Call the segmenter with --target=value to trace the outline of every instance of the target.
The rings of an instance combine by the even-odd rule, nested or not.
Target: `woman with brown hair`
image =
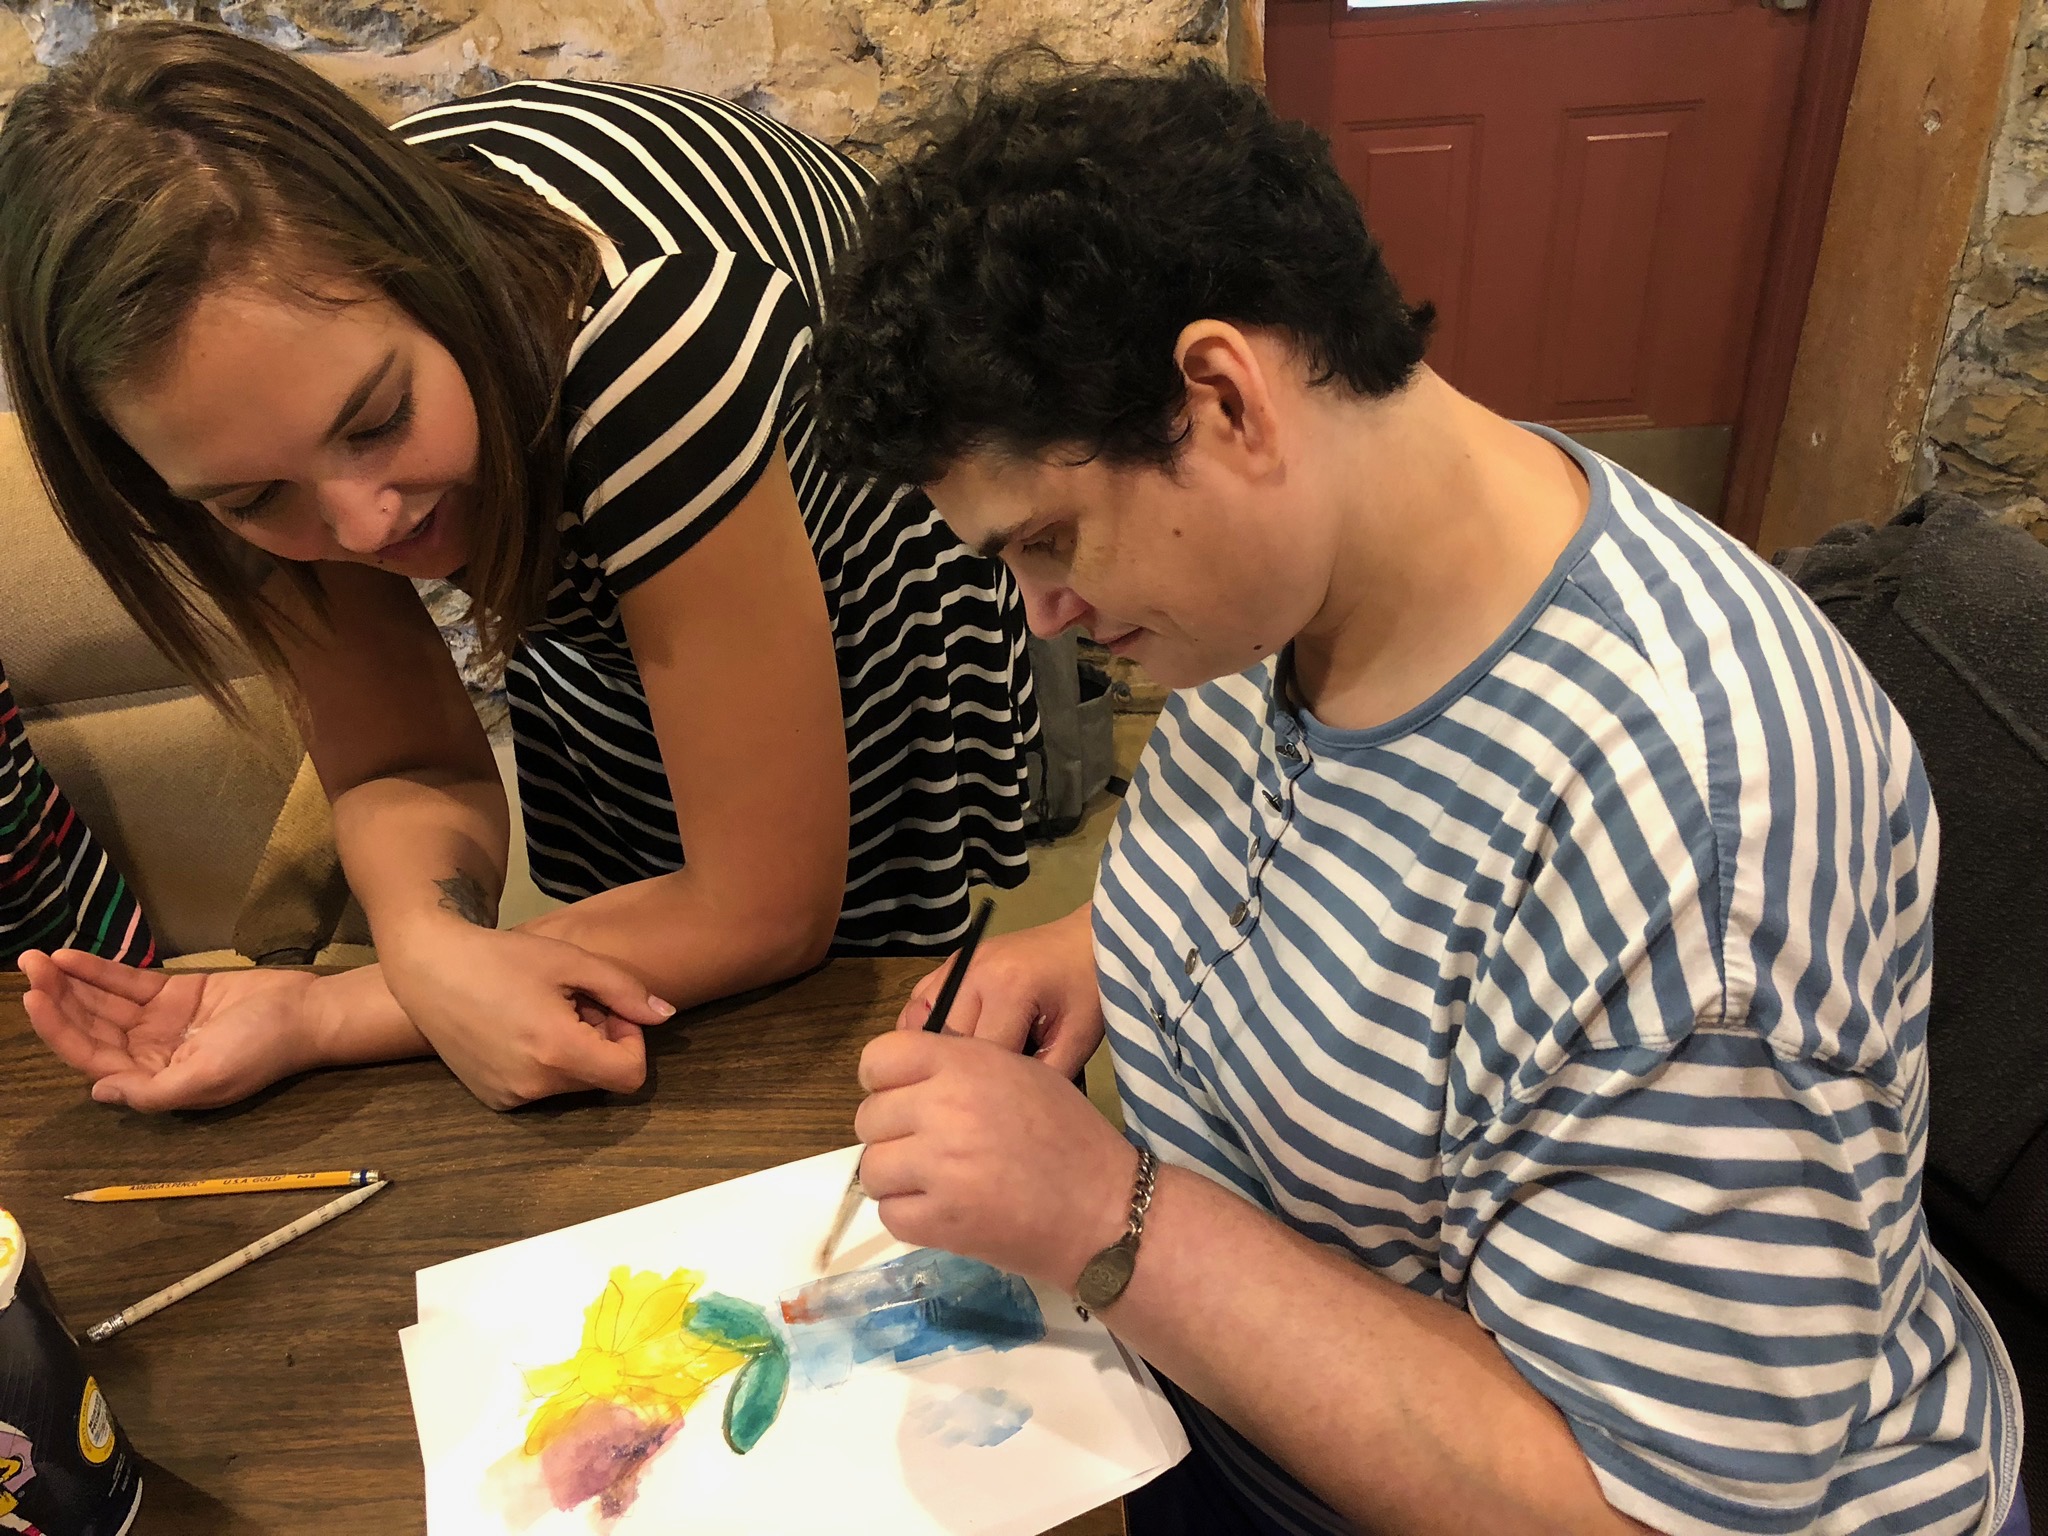
[[[30,1014],[46,1043],[95,1079],[94,1097],[148,1109],[223,1104],[303,1066],[437,1051],[484,1102],[501,1107],[571,1088],[634,1089],[646,1072],[640,1029],[689,1004],[795,974],[835,949],[943,950],[964,926],[969,882],[1015,883],[1024,873],[1022,748],[1034,728],[1017,595],[999,566],[959,547],[917,491],[836,477],[814,454],[807,379],[821,291],[869,184],[859,168],[780,124],[713,98],[649,87],[535,81],[430,110],[388,129],[305,66],[217,28],[147,22],[115,29],[15,102],[0,133],[0,358],[37,462],[66,526],[146,631],[226,705],[219,643],[191,602],[203,592],[297,699],[350,881],[369,918],[381,965],[321,979],[162,978],[66,954],[27,956]],[[487,740],[410,579],[451,578],[470,594],[486,648],[506,661],[522,803],[536,883],[571,904],[510,932],[494,929],[509,817]]]

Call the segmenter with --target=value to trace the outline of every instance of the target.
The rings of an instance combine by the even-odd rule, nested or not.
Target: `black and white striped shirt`
[[[561,573],[541,624],[524,638],[508,671],[521,795],[535,881],[566,900],[681,868],[685,853],[641,682],[620,619],[618,597],[683,555],[748,494],[780,445],[785,450],[833,622],[848,744],[852,813],[848,885],[836,941],[840,949],[943,948],[964,929],[969,883],[1015,884],[1024,875],[1025,746],[1035,732],[1020,600],[1002,567],[959,546],[919,491],[841,478],[816,460],[808,391],[810,342],[829,265],[848,242],[870,178],[845,158],[779,123],[717,98],[673,89],[564,81],[524,83],[408,117],[396,131],[438,154],[460,154],[516,179],[605,236],[602,280],[572,354],[563,399],[570,449],[563,513]]]

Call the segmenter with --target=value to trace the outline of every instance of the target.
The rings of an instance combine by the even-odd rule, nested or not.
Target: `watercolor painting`
[[[581,1345],[568,1360],[523,1372],[528,1391],[539,1399],[520,1449],[493,1470],[499,1507],[537,1518],[533,1472],[551,1507],[566,1511],[595,1500],[600,1517],[614,1519],[632,1505],[644,1466],[682,1427],[686,1415],[715,1381],[738,1372],[725,1401],[722,1433],[736,1455],[751,1451],[781,1412],[789,1379],[787,1348],[761,1307],[714,1292],[699,1294],[703,1273],[683,1268],[665,1277],[619,1266],[586,1311]]]
[[[1064,1296],[975,1261],[895,1243],[870,1201],[853,1218],[835,1271],[821,1276],[815,1258],[860,1154],[851,1146],[436,1264],[417,1274],[418,1322],[399,1334],[425,1470],[428,1536],[794,1536],[1031,1536],[1113,1500],[1186,1454],[1186,1439],[1157,1384],[1095,1319],[1080,1316]]]
[[[787,1326],[794,1369],[804,1385],[826,1389],[844,1383],[856,1366],[874,1362],[903,1364],[952,1352],[979,1349],[1007,1350],[1044,1339],[1047,1327],[1034,1294],[1022,1278],[974,1260],[927,1247],[886,1262],[811,1282],[784,1294],[780,1303],[781,1320]]]
[[[527,1391],[537,1400],[521,1447],[491,1469],[490,1501],[522,1528],[550,1509],[566,1511],[593,1504],[599,1522],[614,1521],[633,1505],[644,1470],[714,1383],[733,1375],[722,1413],[727,1448],[741,1456],[754,1449],[782,1412],[794,1367],[803,1386],[827,1390],[842,1384],[857,1365],[906,1363],[978,1349],[1007,1350],[1045,1338],[1044,1318],[1028,1283],[987,1264],[924,1248],[890,1261],[798,1286],[780,1298],[780,1329],[762,1307],[703,1288],[705,1275],[690,1268],[663,1275],[619,1266],[586,1310],[581,1344],[569,1359],[523,1371]],[[994,1446],[1014,1435],[1032,1415],[1029,1403],[992,1388],[922,1404],[914,1427],[945,1445]]]

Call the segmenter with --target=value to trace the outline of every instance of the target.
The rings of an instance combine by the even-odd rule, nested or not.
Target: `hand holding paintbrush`
[[[994,909],[993,899],[984,898],[972,916],[961,948],[956,952],[939,994],[923,1027],[927,1033],[942,1033],[958,992],[968,964],[983,935]],[[858,1158],[855,1169],[832,1224],[819,1249],[817,1264],[821,1270],[827,1267],[864,1196]]]

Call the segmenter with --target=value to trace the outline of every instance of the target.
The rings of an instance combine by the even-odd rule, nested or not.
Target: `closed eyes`
[[[414,395],[408,386],[392,411],[382,422],[348,433],[344,440],[351,447],[368,448],[401,437],[412,423],[415,412]],[[217,509],[227,517],[238,520],[249,520],[274,503],[284,488],[285,482],[271,482],[249,499],[233,504],[216,502]]]
[[[1046,558],[1056,558],[1062,553],[1063,537],[1063,528],[1056,526],[1042,531],[1020,545],[1021,554]]]
[[[253,517],[275,500],[282,487],[282,482],[271,482],[253,497],[243,502],[232,505],[216,501],[217,509],[225,516],[239,520],[246,520]]]
[[[414,414],[414,395],[408,387],[391,413],[381,423],[349,433],[346,440],[352,444],[370,443],[402,435],[412,422]]]

